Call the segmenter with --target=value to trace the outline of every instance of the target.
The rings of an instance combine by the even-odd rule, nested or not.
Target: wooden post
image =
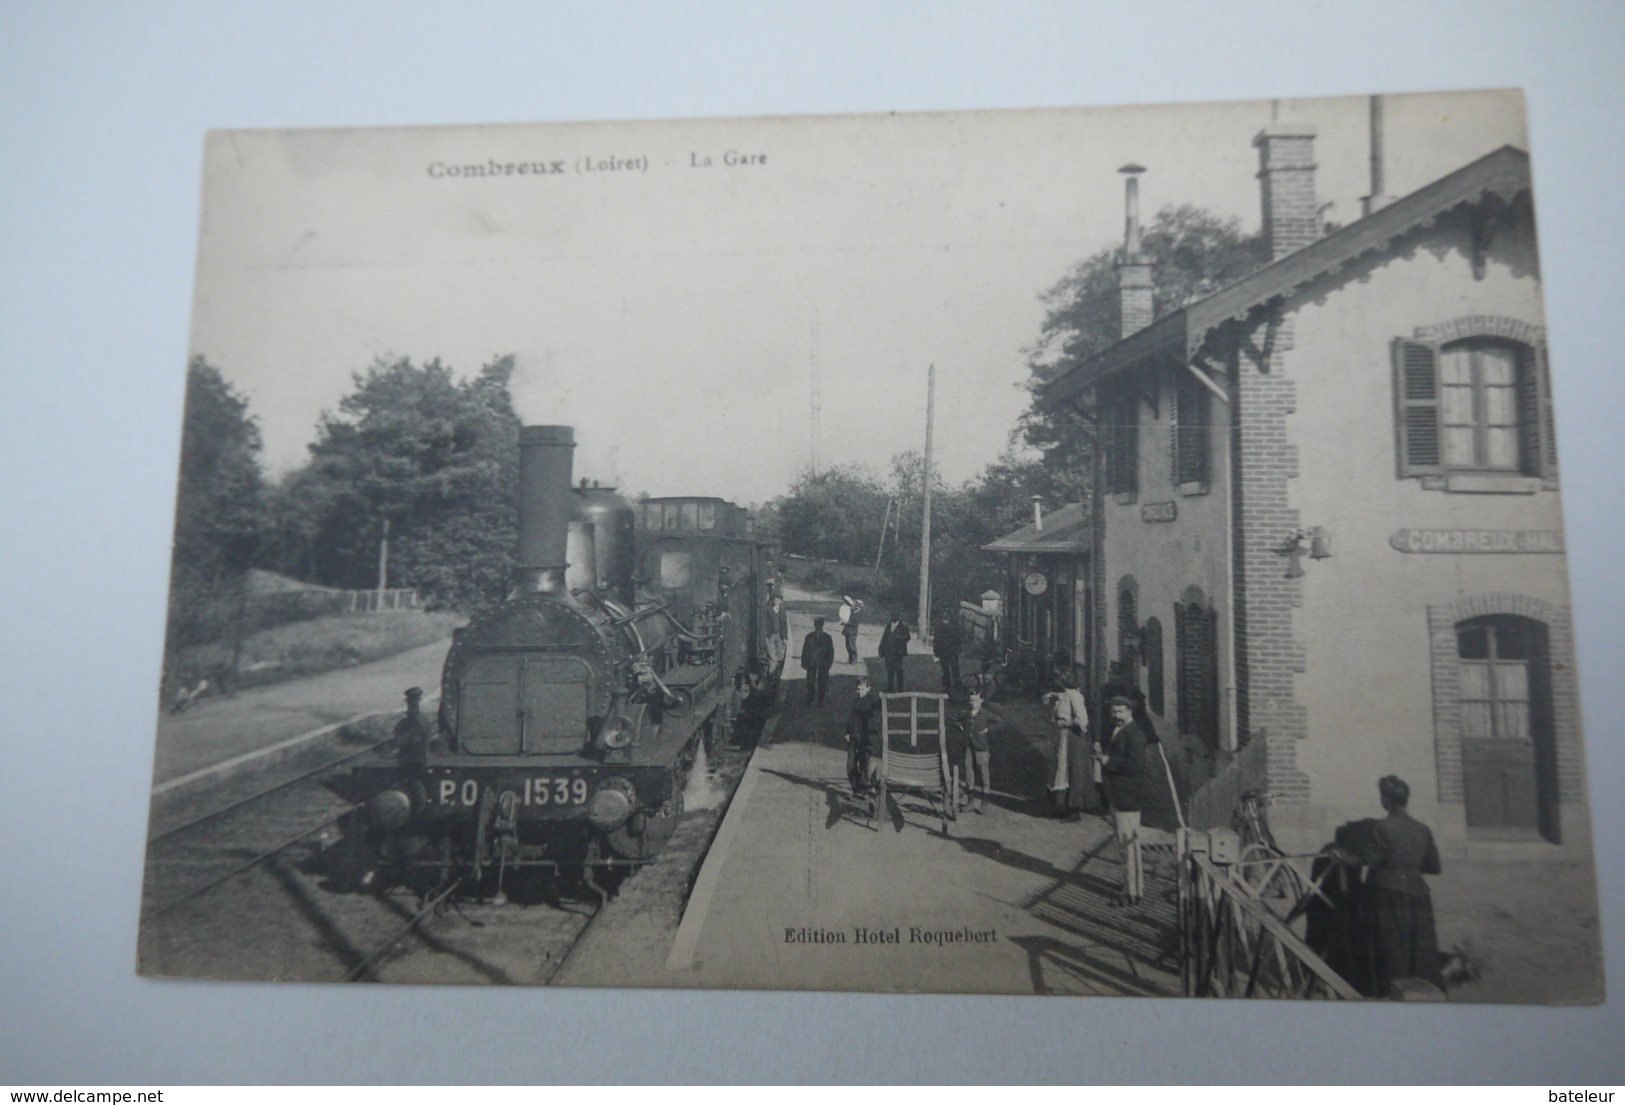
[[[920,638],[926,643],[931,640],[931,629],[929,599],[932,481],[932,440],[934,413],[934,363],[928,369],[927,421],[923,465],[923,512],[918,622]]]
[[[376,612],[382,612],[384,607],[385,590],[387,586],[388,552],[390,525],[389,519],[385,518],[383,524],[383,531],[380,544],[378,574]]]

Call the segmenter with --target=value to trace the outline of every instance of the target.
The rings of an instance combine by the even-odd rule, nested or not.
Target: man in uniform
[[[940,620],[935,631],[933,651],[940,665],[944,694],[951,695],[955,694],[960,681],[960,654],[963,642],[963,635],[957,619],[949,615]]]
[[[911,633],[900,612],[893,611],[889,622],[883,632],[878,651],[887,666],[887,693],[903,692],[904,688],[904,662]]]
[[[819,617],[814,619],[814,628],[804,639],[801,652],[801,664],[806,673],[808,704],[822,706],[827,691],[830,671],[835,657],[833,639],[824,629],[825,618]]]
[[[406,713],[393,729],[393,736],[397,743],[398,762],[403,768],[417,770],[426,767],[428,746],[431,738],[430,728],[420,713],[420,703],[423,693],[421,688],[414,686],[405,691]]]

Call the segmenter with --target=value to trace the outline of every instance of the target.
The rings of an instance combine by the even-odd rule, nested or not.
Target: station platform
[[[926,992],[1176,995],[1180,989],[1171,855],[1146,854],[1147,896],[1137,908],[1114,905],[1121,881],[1120,855],[1105,818],[1092,816],[1071,824],[1047,817],[1043,762],[1048,730],[1038,704],[1013,704],[994,734],[993,799],[984,815],[962,812],[946,838],[924,800],[903,795],[890,815],[870,826],[848,798],[843,733],[858,674],[866,672],[884,686],[884,665],[875,657],[881,626],[865,627],[860,639],[860,664],[846,664],[839,639],[829,698],[822,707],[807,705],[796,651],[814,612],[791,609],[792,652],[781,688],[781,710],[757,749],[698,876],[664,967],[650,977],[614,979],[624,985]],[[936,664],[917,644],[905,667],[909,690],[935,690],[940,686]]]

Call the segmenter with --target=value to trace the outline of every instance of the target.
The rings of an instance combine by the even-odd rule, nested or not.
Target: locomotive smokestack
[[[572,513],[571,501],[573,426],[525,426],[520,433],[518,590],[522,592],[564,592],[566,583],[568,528]]]

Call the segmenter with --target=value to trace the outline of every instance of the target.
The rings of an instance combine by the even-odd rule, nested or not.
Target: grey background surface
[[[1625,594],[1615,566],[1622,537],[1617,447],[1625,418],[1619,273],[1625,245],[1620,214],[1623,9],[1609,3],[1298,3],[639,5],[484,3],[131,5],[0,1],[0,782],[0,1083],[787,1080],[1436,1081],[1596,1082],[1624,1080],[1625,814],[1615,799],[1625,767],[1618,722],[1625,700]],[[404,988],[164,983],[134,976],[135,933],[197,222],[203,131],[214,128],[460,123],[1077,105],[1490,87],[1527,90],[1555,385],[1611,1002],[1599,1008],[1300,1007],[1158,1001]]]

